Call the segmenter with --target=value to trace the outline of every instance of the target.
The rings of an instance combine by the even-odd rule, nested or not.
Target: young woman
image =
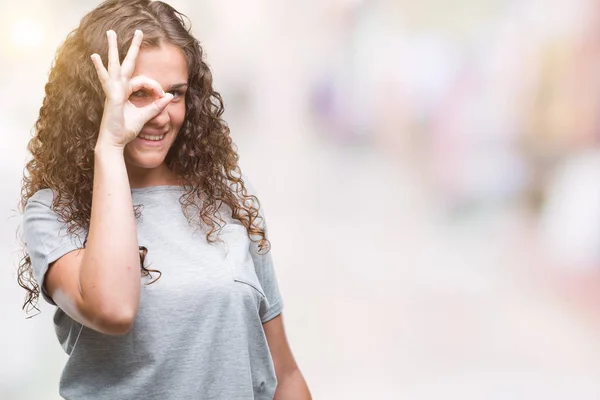
[[[310,399],[310,394],[287,343],[281,316],[282,303],[269,250],[265,221],[256,198],[236,163],[238,159],[227,126],[221,118],[223,107],[220,96],[212,87],[212,79],[199,43],[191,34],[182,15],[164,2],[144,0],[108,0],[86,15],[60,48],[46,86],[46,94],[29,148],[33,159],[27,164],[22,191],[23,225],[26,253],[19,267],[19,283],[29,292],[24,307],[35,307],[39,294],[57,307],[54,320],[57,337],[69,356],[60,381],[60,394],[67,399]]]

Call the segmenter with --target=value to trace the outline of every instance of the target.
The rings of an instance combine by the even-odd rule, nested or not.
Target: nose
[[[166,126],[170,120],[170,117],[167,110],[167,106],[157,115],[151,119],[147,122],[147,125],[158,128],[161,128]]]

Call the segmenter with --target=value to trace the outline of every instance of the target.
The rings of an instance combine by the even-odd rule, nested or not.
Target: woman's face
[[[128,167],[136,167],[146,169],[154,169],[162,165],[169,150],[176,138],[185,118],[185,94],[187,90],[188,74],[187,62],[183,53],[179,48],[169,44],[164,44],[159,47],[144,48],[139,51],[133,76],[142,75],[158,82],[165,92],[171,92],[175,97],[163,111],[144,125],[137,138],[125,146],[125,161]],[[150,91],[143,91],[134,92],[130,97],[130,101],[135,105],[141,107],[156,99]]]

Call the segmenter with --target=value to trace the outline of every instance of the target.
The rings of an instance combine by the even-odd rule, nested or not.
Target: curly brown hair
[[[260,205],[256,197],[248,193],[238,163],[237,149],[231,140],[229,128],[222,118],[224,107],[220,94],[213,89],[211,72],[204,60],[201,44],[191,35],[191,27],[186,16],[161,1],[139,0],[107,0],[81,19],[79,27],[72,31],[58,50],[45,87],[45,97],[35,125],[35,132],[27,147],[33,157],[25,166],[19,207],[22,213],[30,197],[41,189],[50,188],[55,194],[52,208],[67,226],[69,233],[88,230],[90,222],[94,173],[94,150],[103,113],[104,94],[89,56],[94,53],[100,54],[106,66],[109,48],[103,34],[112,28],[120,38],[131,38],[118,44],[122,62],[130,45],[135,29],[144,31],[143,48],[158,47],[165,43],[181,48],[187,61],[189,74],[185,120],[175,141],[165,159],[167,166],[182,180],[184,192],[180,199],[183,212],[190,223],[209,228],[206,235],[208,242],[214,242],[225,221],[217,214],[223,205],[227,206],[232,218],[238,219],[246,229],[251,240],[257,244],[260,253],[270,248],[259,211]],[[31,261],[25,245],[24,254],[19,264],[17,282],[27,291],[23,308],[28,312],[33,308],[37,310],[40,288],[33,277]],[[152,272],[143,266],[148,249],[140,246],[140,262],[143,275]],[[140,216],[140,206],[134,206],[136,218]]]

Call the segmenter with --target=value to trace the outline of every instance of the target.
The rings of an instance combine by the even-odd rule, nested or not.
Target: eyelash
[[[131,95],[131,97],[143,97],[148,93],[144,90],[140,90],[133,92]],[[174,98],[182,97],[185,94],[184,91],[180,90],[174,90],[167,92],[173,94]]]
[[[166,93],[172,93],[175,98],[180,97],[182,97],[184,94],[185,93],[181,90],[173,90]]]

